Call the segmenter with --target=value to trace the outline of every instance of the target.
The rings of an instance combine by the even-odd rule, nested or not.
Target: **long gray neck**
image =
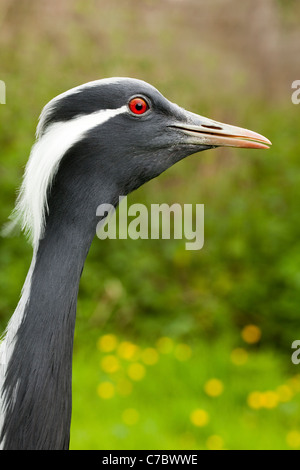
[[[24,310],[22,320],[17,332],[11,357],[8,364],[3,390],[6,403],[6,408],[3,425],[4,449],[67,449],[69,445],[69,434],[71,414],[71,396],[72,356],[78,287],[85,259],[95,232],[88,225],[79,229],[66,224],[57,227],[55,223],[46,228],[45,238],[40,241],[31,277],[31,287],[28,301]]]
[[[7,365],[0,379],[0,386],[2,414],[0,418],[0,444],[5,449],[67,449],[69,444],[71,403],[72,354],[78,287],[85,260],[96,230],[97,221],[96,210],[98,205],[103,203],[118,204],[119,194],[127,193],[116,185],[118,168],[112,160],[103,158],[103,149],[94,148],[94,138],[90,146],[87,141],[81,141],[68,152],[62,160],[48,199],[49,210],[44,235],[34,253],[33,261],[25,283],[21,300],[9,324],[5,338],[0,348],[9,350]]]

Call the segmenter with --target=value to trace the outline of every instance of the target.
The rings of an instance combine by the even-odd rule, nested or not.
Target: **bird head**
[[[107,187],[106,194],[113,190],[115,197],[127,194],[158,175],[187,156],[207,149],[224,146],[258,149],[268,148],[271,142],[260,134],[244,129],[212,120],[185,110],[167,99],[154,87],[141,80],[126,78],[115,78],[94,81],[72,89],[56,97],[46,105],[41,114],[37,132],[37,140],[32,150],[21,189],[17,209],[23,219],[23,226],[33,233],[35,238],[41,236],[49,201],[55,192],[59,194],[60,202],[66,197],[81,200],[86,193],[92,194],[95,203],[112,202],[100,200],[97,191]],[[54,205],[58,206],[58,195]]]

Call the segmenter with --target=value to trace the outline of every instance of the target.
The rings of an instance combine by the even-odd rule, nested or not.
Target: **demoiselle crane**
[[[13,215],[29,236],[33,246],[33,257],[17,308],[10,320],[0,346],[1,357],[0,391],[1,395],[0,440],[2,449],[27,450],[68,449],[69,445],[72,395],[71,384],[73,343],[78,287],[85,260],[96,231],[97,222],[96,209],[102,202],[117,206],[120,195],[125,196],[189,155],[207,149],[223,146],[264,149],[272,145],[268,139],[252,131],[214,121],[187,111],[169,101],[152,86],[141,80],[126,78],[110,78],[87,83],[61,94],[49,102],[42,111],[37,128],[36,139],[29,158]]]

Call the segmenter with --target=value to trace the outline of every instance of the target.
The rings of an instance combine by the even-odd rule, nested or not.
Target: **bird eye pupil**
[[[146,100],[140,97],[136,97],[136,98],[131,99],[129,103],[129,108],[132,113],[140,115],[145,113],[149,108],[149,106]]]

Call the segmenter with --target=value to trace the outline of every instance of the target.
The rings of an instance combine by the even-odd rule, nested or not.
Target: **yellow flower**
[[[277,393],[273,391],[269,391],[263,392],[254,391],[249,394],[247,400],[248,406],[253,409],[257,409],[264,408],[270,409],[274,408],[278,405],[279,401],[279,397]]]
[[[97,343],[97,346],[100,351],[106,352],[110,352],[114,350],[116,348],[117,344],[117,338],[115,335],[111,334],[107,334],[100,337]]]
[[[124,359],[129,360],[137,360],[139,356],[139,347],[136,345],[128,341],[124,341],[119,344],[117,351],[119,356]]]
[[[231,359],[232,363],[239,366],[240,365],[242,365],[246,363],[248,359],[248,354],[246,350],[242,348],[235,348],[231,353]]]
[[[201,409],[194,409],[190,415],[190,419],[193,425],[197,426],[198,427],[202,427],[206,425],[209,421],[209,416],[207,412],[205,410]]]
[[[139,413],[136,409],[132,408],[129,408],[125,410],[124,411],[122,414],[122,419],[125,424],[129,426],[131,426],[135,424],[139,421],[139,417],[140,417]]]
[[[141,358],[144,363],[148,365],[153,365],[158,362],[159,356],[158,351],[157,353],[156,349],[152,348],[149,347],[144,349],[141,354]]]
[[[262,401],[262,396],[261,392],[256,391],[252,391],[248,396],[247,401],[249,407],[253,409],[259,409],[263,406]]]
[[[206,445],[209,450],[222,450],[224,446],[224,443],[223,438],[217,435],[213,435],[207,438]]]
[[[206,394],[212,397],[216,397],[222,394],[224,387],[224,386],[221,380],[214,378],[207,381],[204,386],[204,391],[205,389]]]
[[[158,351],[162,354],[168,354],[173,350],[174,344],[173,340],[171,338],[167,337],[161,337],[156,343]]]
[[[294,394],[291,388],[287,385],[284,384],[277,387],[276,391],[278,396],[279,401],[283,402],[287,402],[291,400],[292,399]]]
[[[109,399],[113,397],[115,393],[115,389],[113,384],[109,382],[103,382],[98,385],[97,390],[98,395],[103,399]]]
[[[146,371],[145,367],[142,364],[138,363],[133,363],[129,365],[128,370],[128,374],[131,379],[135,381],[139,381],[143,379],[145,375]]]
[[[120,364],[118,359],[116,356],[112,355],[110,355],[103,357],[103,359],[101,361],[101,366],[104,371],[108,373],[113,373],[120,369]]]
[[[262,406],[268,409],[271,409],[277,407],[279,400],[277,393],[273,391],[267,391],[261,394],[261,396]]]
[[[181,343],[182,344],[178,344],[175,348],[174,354],[176,358],[180,361],[184,361],[188,360],[191,356],[192,355],[192,351],[189,345]]]
[[[241,333],[243,339],[246,343],[251,344],[257,343],[260,340],[261,336],[261,331],[259,327],[255,325],[248,325],[244,327]]]

